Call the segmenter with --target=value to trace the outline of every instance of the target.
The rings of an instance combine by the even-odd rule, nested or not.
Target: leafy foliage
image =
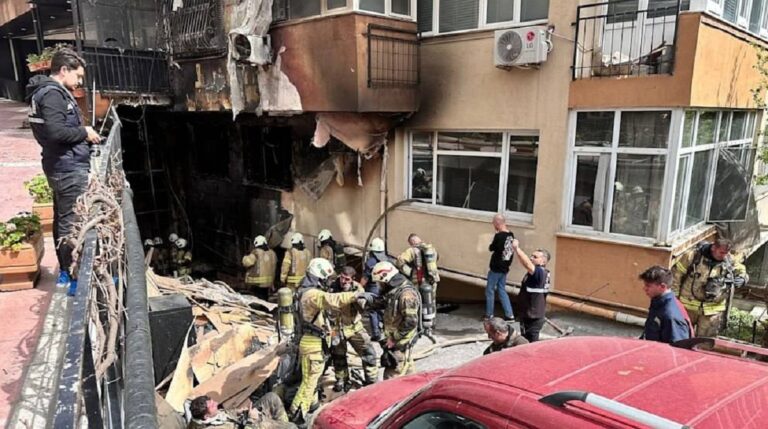
[[[766,97],[768,97],[768,49],[758,44],[752,44],[756,53],[757,61],[754,68],[759,73],[760,77],[755,87],[750,90],[755,104],[759,109],[765,110],[768,106],[766,102]],[[757,151],[757,157],[761,163],[768,164],[768,146],[764,145]],[[768,174],[764,175],[757,175],[755,180],[757,185],[764,185],[768,184]],[[765,134],[765,130],[761,130],[761,134]]]
[[[63,48],[71,48],[71,45],[63,43],[59,43],[52,47],[48,47],[44,48],[40,54],[33,53],[27,54],[26,60],[28,64],[34,64],[40,62],[51,60],[55,52]]]
[[[754,323],[757,318],[748,312],[733,307],[729,315],[727,327],[720,335],[748,342],[752,342],[753,336],[753,331]],[[755,336],[755,341],[759,343],[765,334],[766,326],[764,322],[757,321]]]
[[[19,251],[24,243],[41,229],[40,220],[36,214],[28,213],[20,213],[4,223],[0,223],[0,249],[4,250]]]
[[[34,202],[40,204],[45,204],[53,202],[53,193],[48,183],[47,179],[44,175],[40,174],[32,178],[31,180],[24,182],[25,188],[33,198]]]

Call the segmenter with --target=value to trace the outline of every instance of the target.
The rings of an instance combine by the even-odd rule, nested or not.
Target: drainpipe
[[[584,302],[588,299],[584,298],[577,300],[561,295],[556,291],[552,291],[547,298],[548,303],[556,306],[623,323],[632,325],[641,326],[645,326],[645,319],[628,313],[609,309],[590,303]],[[452,270],[440,267],[441,277],[447,278],[480,287],[485,288],[487,283],[487,278],[479,275]],[[505,288],[507,292],[513,295],[519,295],[521,286],[508,284]]]

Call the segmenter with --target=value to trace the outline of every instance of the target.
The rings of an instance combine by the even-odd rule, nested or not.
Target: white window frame
[[[724,12],[724,4],[723,0],[691,0],[689,11],[705,12],[731,25],[737,26],[744,31],[757,36],[768,41],[768,0],[737,0],[738,6],[736,22],[729,21],[723,16]],[[752,11],[751,8],[754,1],[759,1],[763,3],[759,27],[757,32],[750,31],[749,24]]]
[[[357,12],[379,16],[395,17],[398,18],[415,21],[417,20],[417,0],[410,0],[410,14],[406,15],[392,12],[392,0],[385,0],[385,12],[381,13],[373,11],[364,10],[360,8],[360,0],[351,0],[353,3],[352,9]]]
[[[665,239],[663,232],[671,217],[670,201],[672,197],[668,184],[670,174],[674,174],[670,166],[670,159],[674,150],[673,137],[679,134],[675,127],[681,110],[661,107],[656,108],[595,109],[573,110],[569,113],[569,134],[568,155],[569,159],[566,170],[566,185],[564,189],[568,192],[563,209],[562,215],[564,230],[569,233],[613,239],[643,245],[651,245]],[[618,233],[610,232],[611,218],[613,213],[614,185],[616,176],[617,158],[619,154],[646,155],[665,155],[665,166],[662,192],[660,197],[661,211],[654,237],[642,237]],[[572,224],[572,219],[575,193],[577,160],[579,156],[599,155],[610,154],[609,175],[610,192],[606,195],[607,199],[604,203],[603,223],[602,230],[596,230],[592,227]],[[623,148],[618,146],[622,112],[642,112],[665,111],[671,112],[669,134],[666,148]],[[586,112],[614,112],[614,119],[611,147],[582,146],[578,148],[575,144],[576,130],[578,113]]]
[[[549,22],[549,10],[547,18],[543,19],[528,21],[520,21],[521,13],[521,0],[514,0],[513,11],[513,18],[512,20],[495,23],[487,23],[488,0],[478,0],[478,24],[476,28],[464,30],[447,32],[440,32],[439,27],[440,23],[439,18],[439,12],[440,0],[428,0],[433,1],[432,20],[432,30],[427,32],[421,33],[422,37],[428,37],[451,34],[462,34],[488,30],[495,29],[501,29],[545,24]]]
[[[524,223],[533,223],[533,213],[509,211],[506,206],[507,184],[509,169],[510,137],[515,136],[540,138],[539,130],[523,129],[519,130],[479,129],[407,129],[405,137],[407,142],[405,167],[404,193],[408,199],[412,198],[412,189],[413,167],[412,159],[413,147],[413,133],[432,133],[432,155],[433,177],[431,202],[425,202],[421,201],[414,204],[441,212],[467,216],[480,215],[493,215],[497,213],[503,213],[506,218]],[[454,156],[467,156],[497,158],[501,161],[499,176],[499,193],[497,203],[497,211],[486,211],[441,205],[436,203],[437,191],[437,155]],[[437,150],[437,135],[442,132],[463,133],[502,133],[501,152],[492,152]],[[537,152],[537,158],[536,174],[538,179],[539,161],[539,153]],[[535,211],[536,190],[534,190],[534,209]],[[537,150],[540,146],[540,140],[538,140]]]
[[[333,16],[355,12],[370,15],[394,18],[416,22],[416,12],[417,0],[410,0],[410,5],[411,15],[396,14],[391,11],[391,0],[385,0],[385,13],[381,13],[360,9],[360,0],[346,0],[347,6],[330,9],[327,8],[327,0],[317,0],[321,2],[321,11],[319,15],[315,15],[299,18],[291,18],[274,23],[277,24],[288,22],[294,22],[315,19],[322,17]]]

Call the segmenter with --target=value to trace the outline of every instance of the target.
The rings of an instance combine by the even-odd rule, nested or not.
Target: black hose
[[[156,429],[156,410],[154,386],[154,374],[151,339],[148,314],[146,278],[143,249],[132,201],[132,192],[126,186],[124,190],[122,203],[125,237],[127,268],[126,299],[126,316],[125,371],[124,413],[127,428]]]
[[[408,204],[419,201],[420,200],[414,199],[406,199],[400,201],[385,209],[385,210],[377,219],[370,230],[366,240],[364,244],[363,251],[363,265],[367,259],[368,251],[368,247],[373,237],[374,233],[383,219],[385,219],[389,212],[403,205]],[[385,244],[386,247],[386,241]]]

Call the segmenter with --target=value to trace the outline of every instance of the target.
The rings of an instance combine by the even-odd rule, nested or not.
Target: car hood
[[[349,393],[327,405],[320,411],[314,422],[314,428],[320,429],[341,428],[351,429],[364,428],[382,412],[391,406],[401,401],[446,371],[442,369],[397,378],[377,383]]]

